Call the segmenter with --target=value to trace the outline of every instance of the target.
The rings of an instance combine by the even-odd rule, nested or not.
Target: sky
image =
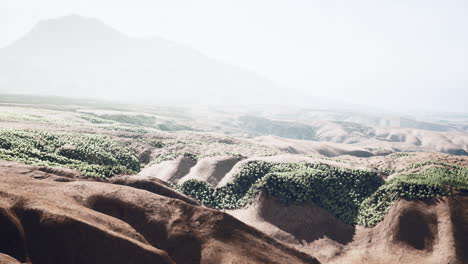
[[[468,112],[468,15],[468,1],[462,0],[353,0],[232,0],[135,0],[129,1],[107,0],[28,0],[0,0],[0,47],[4,47],[25,34],[40,20],[72,14],[94,17],[133,37],[157,36],[187,45],[209,56],[253,71],[273,81],[286,90],[296,90],[308,95],[333,99],[344,102],[381,107],[388,109]]]

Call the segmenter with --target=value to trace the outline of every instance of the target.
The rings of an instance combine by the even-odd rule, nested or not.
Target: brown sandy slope
[[[321,254],[330,254],[340,249],[352,240],[355,233],[355,227],[344,223],[340,220],[336,218],[327,211],[313,204],[295,205],[286,205],[274,198],[268,197],[263,193],[254,204],[245,208],[227,212],[246,223],[248,223],[269,235],[282,241],[297,247],[311,254],[318,254],[318,252],[312,252],[309,248],[313,242],[321,239],[325,239],[327,243],[322,243],[320,250]]]
[[[35,264],[94,263],[205,263],[209,264],[230,263],[318,263],[315,259],[291,248],[244,224],[228,214],[194,205],[175,198],[176,194],[169,189],[154,187],[159,183],[146,184],[144,179],[132,181],[125,178],[119,179],[117,184],[77,180],[38,170],[34,167],[20,165],[15,163],[0,161],[0,262],[1,263],[31,262]],[[128,183],[138,188],[120,185]]]
[[[181,178],[189,173],[192,167],[196,165],[198,161],[186,156],[182,155],[173,160],[165,161],[158,164],[152,165],[143,169],[138,175],[145,176],[153,176],[157,175],[161,180],[177,183]]]
[[[198,201],[190,197],[176,191],[167,185],[167,183],[161,180],[154,177],[146,176],[141,176],[138,175],[134,176],[116,176],[110,179],[109,182],[115,184],[130,186],[134,188],[145,190],[150,192],[171,198],[175,198],[183,201],[190,204],[195,205],[199,205]]]
[[[468,196],[456,196],[436,199],[418,200],[401,200],[393,206],[383,221],[371,229],[358,228],[353,242],[349,244],[340,257],[331,263],[428,263],[438,264],[442,263],[459,264],[468,263],[468,209]]]
[[[320,154],[329,157],[334,157],[342,155],[349,155],[359,157],[367,157],[386,154],[393,152],[407,151],[420,152],[436,152],[460,155],[467,155],[468,151],[468,134],[461,132],[439,132],[411,129],[385,128],[379,128],[374,131],[374,136],[366,140],[362,140],[347,144],[328,142],[325,140],[311,141],[285,138],[274,136],[259,136],[250,140],[257,144],[262,144],[277,149],[278,151],[296,154]]]
[[[343,144],[327,142],[312,141],[291,139],[273,136],[261,136],[250,140],[258,144],[263,144],[276,149],[284,153],[299,154],[319,154],[328,157],[335,157],[343,155],[350,155],[360,157],[369,157],[375,155],[391,153],[385,150],[382,154],[380,150],[372,152],[367,150],[363,147],[351,144]]]
[[[21,263],[19,262],[15,259],[7,255],[0,253],[0,264],[14,264]]]
[[[276,238],[292,245],[316,257],[323,263],[348,263],[352,264],[369,263],[373,264],[400,263],[422,263],[437,264],[444,263],[457,264],[468,263],[468,199],[466,195],[423,200],[401,200],[393,205],[383,221],[373,228],[355,227],[347,225],[335,218],[328,212],[313,205],[285,205],[275,200],[262,195],[257,202],[245,209],[230,211],[230,214]]]
[[[219,182],[224,178],[226,174],[230,172],[231,170],[242,158],[238,157],[228,156],[217,156],[215,157],[209,157],[201,159],[191,170],[189,174],[182,178],[180,182],[183,182],[190,179],[195,179],[200,180],[206,182],[212,186],[212,187],[216,187]]]

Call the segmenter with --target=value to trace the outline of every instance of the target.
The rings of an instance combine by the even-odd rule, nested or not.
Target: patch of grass
[[[119,114],[106,114],[102,115],[94,115],[101,120],[113,121],[118,122],[123,124],[127,124],[137,126],[150,128],[154,128],[165,131],[181,131],[179,130],[193,131],[193,129],[187,126],[178,124],[172,121],[165,121],[159,120],[155,117],[151,115],[135,114],[137,115]]]
[[[372,227],[383,219],[391,205],[400,198],[421,199],[450,195],[453,189],[468,189],[468,168],[455,166],[443,167],[431,167],[419,173],[401,175],[385,183],[375,172],[360,170],[345,169],[319,163],[272,163],[261,161],[250,161],[244,165],[231,183],[219,188],[211,188],[207,183],[192,179],[181,184],[178,188],[184,193],[197,199],[207,206],[219,209],[234,209],[243,207],[250,203],[261,192],[265,192],[270,196],[277,198],[286,204],[292,204],[313,203],[327,210],[345,223],[362,225],[368,227]]]
[[[395,157],[403,157],[410,156],[414,156],[417,154],[406,152],[398,152],[396,153],[392,153],[391,155]]]
[[[0,159],[16,161],[28,164],[48,166],[60,166],[78,169],[84,176],[93,177],[110,177],[116,174],[129,173],[134,173],[140,171],[140,165],[138,160],[133,151],[113,140],[109,137],[93,135],[87,135],[71,133],[55,133],[40,131],[9,129],[0,129]]]
[[[379,222],[383,220],[391,205],[401,198],[416,199],[424,199],[437,197],[451,195],[454,189],[468,189],[468,168],[451,165],[447,167],[430,167],[423,171],[416,173],[401,175],[390,180],[382,186],[372,195],[363,201],[357,221],[358,224],[368,227],[374,226]]]
[[[104,119],[98,117],[90,114],[85,114],[81,116],[81,120],[82,119],[94,124],[111,124],[115,122]]]
[[[105,129],[107,130],[118,131],[135,133],[144,134],[148,133],[150,132],[146,129],[142,127],[123,126],[118,126],[112,125],[114,126],[100,126],[99,128]]]
[[[161,154],[156,157],[151,161],[150,165],[153,165],[158,164],[164,161],[170,161],[175,159],[179,157],[180,156],[184,156],[196,161],[197,160],[200,158],[198,155],[192,153],[186,152],[182,152],[184,153],[167,153]]]
[[[260,117],[246,115],[248,116],[242,116],[238,118],[238,122],[240,127],[250,132],[255,134],[266,135],[274,135],[287,138],[299,139],[308,140],[314,140],[316,132],[312,127],[299,123],[293,122],[272,120]]]
[[[180,187],[181,191],[199,200],[207,206],[220,209],[233,209],[243,207],[253,200],[259,193],[263,191],[287,204],[296,204],[312,202],[328,210],[337,217],[350,224],[355,222],[362,201],[369,196],[383,184],[383,180],[374,173],[367,171],[342,169],[324,164],[300,163],[272,163],[261,161],[251,161],[244,165],[233,181],[222,187],[213,189],[205,183],[194,180],[185,181]]]
[[[124,123],[129,124],[140,126],[148,126],[150,127],[154,125],[157,119],[153,116],[141,115],[142,114],[136,115],[114,114],[106,114],[97,116],[101,119],[105,119],[115,121],[120,123]]]

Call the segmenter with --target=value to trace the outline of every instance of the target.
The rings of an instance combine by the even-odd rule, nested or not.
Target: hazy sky
[[[329,0],[237,0],[233,1],[219,0],[136,0],[128,1],[106,0],[0,0],[0,47],[7,45],[25,33],[39,20],[73,13],[97,18],[131,36],[158,36],[188,45],[212,57],[253,70],[287,88],[301,90],[311,95],[335,98],[344,101],[389,108],[411,109],[426,109],[468,112],[468,1],[464,0],[345,0],[341,1]]]

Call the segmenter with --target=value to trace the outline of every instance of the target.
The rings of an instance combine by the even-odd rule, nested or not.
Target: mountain
[[[116,99],[144,99],[148,101],[169,101],[207,103],[240,103],[261,102],[266,93],[272,94],[276,87],[272,82],[250,71],[212,59],[188,47],[159,38],[131,38],[96,19],[72,15],[43,21],[35,25],[30,32],[7,47],[0,49],[0,92],[51,95],[59,95]]]

